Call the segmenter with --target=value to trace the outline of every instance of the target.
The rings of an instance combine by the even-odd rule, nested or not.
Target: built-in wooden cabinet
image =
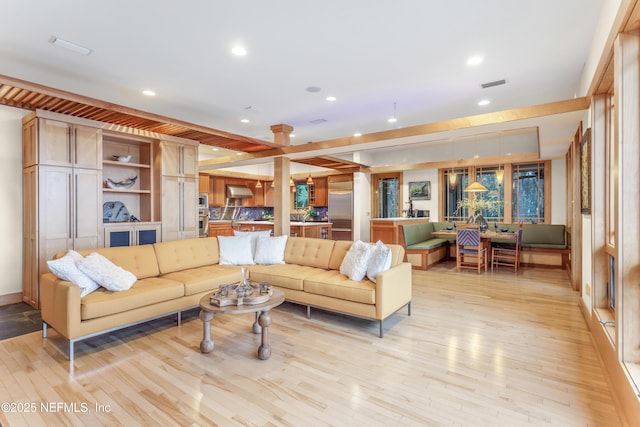
[[[158,222],[154,223],[116,223],[104,225],[104,237],[105,247],[113,247],[152,244],[160,241],[161,231],[161,223]]]
[[[109,133],[105,132],[103,136],[103,183],[102,187],[103,197],[103,202],[122,202],[130,213],[142,222],[151,222],[160,220],[158,201],[154,191],[154,147],[152,139]],[[131,180],[135,181],[134,185],[114,188],[114,183],[127,182]],[[122,157],[130,159],[126,162],[117,160]]]
[[[209,222],[208,237],[225,236],[233,236],[234,232],[231,221],[227,222]]]
[[[197,162],[198,142],[120,127],[98,122],[39,110],[26,116],[23,121],[23,300],[35,307],[39,307],[39,279],[48,269],[46,263],[55,253],[62,253],[70,249],[78,250],[112,246],[146,244],[164,240],[165,230],[168,240],[198,236],[197,205],[198,185]],[[134,222],[105,223],[104,202],[122,202],[129,212],[140,221]],[[131,186],[108,185],[107,179],[112,183],[135,181]],[[129,161],[119,161],[115,156],[125,156]]]
[[[198,188],[197,159],[197,142],[193,145],[182,144],[166,141],[161,141],[160,146],[162,163],[161,192],[162,206],[161,210],[162,230],[162,240],[167,241],[192,238],[198,237]],[[177,160],[173,156],[178,156]]]
[[[325,207],[328,206],[328,182],[326,177],[319,177],[314,179],[314,185],[310,187],[310,206],[321,206]],[[313,190],[313,199],[312,201],[311,194]]]
[[[209,194],[211,191],[211,178],[209,174],[199,174],[199,193],[204,193]]]
[[[35,307],[39,307],[39,276],[48,270],[46,263],[54,254],[72,249],[77,250],[101,247],[103,242],[102,226],[102,133],[100,129],[70,124],[44,117],[38,117],[33,113],[23,118],[23,153],[26,153],[23,172],[23,207],[25,214],[23,228],[23,300]]]

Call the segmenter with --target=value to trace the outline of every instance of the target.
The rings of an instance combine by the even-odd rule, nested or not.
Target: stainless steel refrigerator
[[[353,181],[328,182],[328,218],[332,225],[332,240],[353,240]]]

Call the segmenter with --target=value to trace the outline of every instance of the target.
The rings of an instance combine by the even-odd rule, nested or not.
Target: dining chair
[[[493,272],[495,266],[503,265],[504,266],[513,267],[516,274],[519,267],[519,257],[521,246],[522,233],[523,231],[521,227],[516,232],[516,239],[515,244],[511,247],[492,247],[491,268]]]
[[[459,272],[462,268],[476,269],[479,275],[483,266],[486,272],[488,267],[487,254],[487,250],[482,243],[481,238],[479,225],[472,227],[457,228],[456,233],[456,268]]]

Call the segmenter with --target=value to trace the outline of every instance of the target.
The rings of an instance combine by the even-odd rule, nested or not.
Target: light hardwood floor
[[[261,338],[250,333],[253,315],[220,315],[212,321],[213,352],[205,355],[198,352],[203,327],[194,310],[178,328],[173,319],[161,320],[77,344],[75,366],[70,373],[67,359],[55,345],[65,346],[52,330],[45,346],[38,332],[0,342],[0,402],[36,403],[35,413],[0,413],[1,426],[46,425],[103,425],[340,426],[617,426],[622,425],[592,340],[578,307],[578,294],[570,290],[564,270],[523,268],[517,275],[505,269],[491,274],[455,273],[455,264],[449,262],[425,271],[414,271],[414,295],[411,318],[404,309],[385,322],[385,338],[377,338],[377,323],[312,310],[312,320],[306,320],[304,307],[286,303],[272,312],[273,322],[270,328],[272,355],[266,362],[254,357]],[[40,405],[51,401],[58,412],[45,412]],[[55,402],[67,403],[67,408],[55,406]]]

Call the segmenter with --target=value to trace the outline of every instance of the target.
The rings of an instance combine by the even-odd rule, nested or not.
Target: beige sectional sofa
[[[84,256],[96,251],[115,264],[134,274],[137,280],[130,290],[114,292],[101,288],[81,298],[79,287],[50,273],[42,274],[40,286],[44,339],[50,326],[69,341],[69,358],[73,362],[75,342],[138,323],[169,315],[176,314],[179,324],[181,312],[198,306],[200,298],[222,285],[240,281],[240,266],[220,265],[218,239],[211,237],[158,243],[151,245],[96,249],[77,251]],[[383,337],[383,320],[406,305],[410,316],[411,294],[411,265],[403,262],[404,250],[400,245],[388,245],[392,253],[391,268],[377,275],[375,283],[369,280],[353,281],[339,273],[340,265],[352,242],[296,237],[287,238],[283,264],[249,266],[251,280],[264,281],[283,291],[287,300],[307,306],[307,314],[314,307],[379,321],[379,335]]]

